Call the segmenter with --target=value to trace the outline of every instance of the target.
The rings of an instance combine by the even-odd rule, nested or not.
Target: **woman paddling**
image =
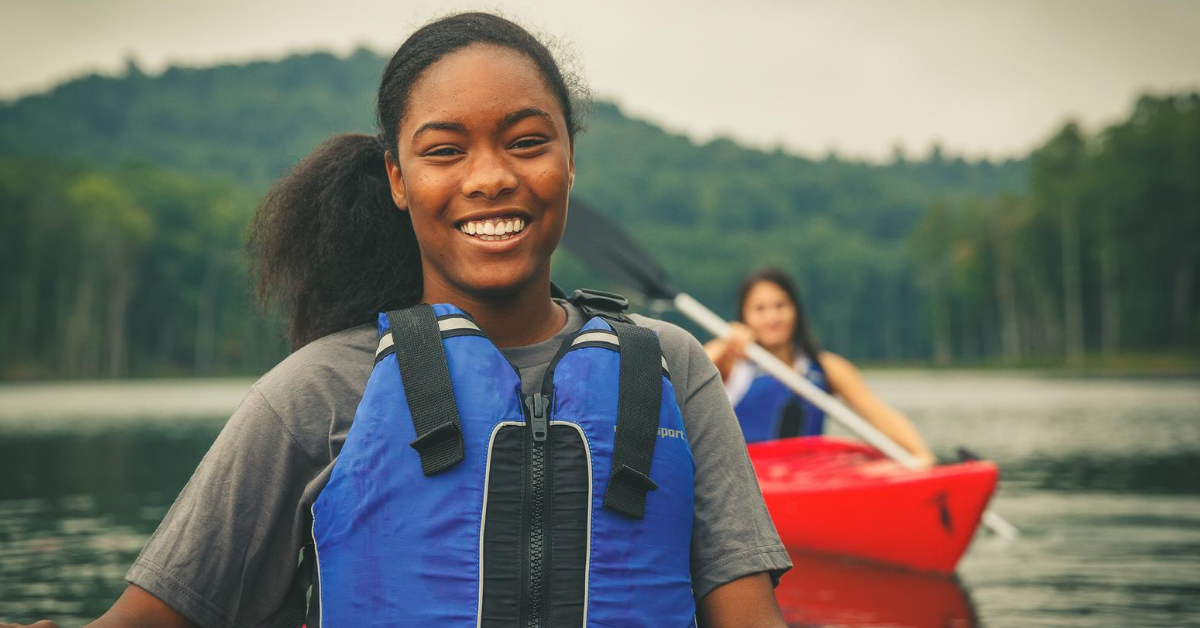
[[[843,357],[821,349],[814,339],[796,287],[786,273],[776,269],[764,269],[751,274],[739,286],[737,301],[737,320],[728,338],[711,340],[705,348],[721,375],[730,401],[734,407],[747,443],[786,437],[821,435],[824,430],[824,412],[769,375],[758,371],[745,357],[744,349],[748,343],[757,342],[785,363],[790,364],[825,392],[842,396],[853,409],[910,452],[925,466],[932,466],[936,460],[906,417],[880,400],[866,385],[856,367]]]
[[[294,352],[253,386],[129,572],[126,592],[92,627],[123,626],[339,626],[662,626],[783,627],[771,585],[791,565],[765,509],[718,374],[695,339],[673,325],[636,316],[624,318],[616,300],[598,294],[574,301],[551,298],[550,258],[563,232],[573,175],[578,93],[544,46],[519,26],[493,15],[468,12],[421,27],[400,47],[384,71],[378,95],[379,136],[342,135],[325,142],[267,195],[253,223],[251,249],[263,296],[284,308]]]

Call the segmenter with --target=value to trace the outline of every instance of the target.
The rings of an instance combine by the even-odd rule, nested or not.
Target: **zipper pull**
[[[530,414],[530,422],[534,441],[541,442],[546,440],[548,429],[548,425],[549,397],[545,396],[542,393],[538,392],[526,397],[525,402]]]

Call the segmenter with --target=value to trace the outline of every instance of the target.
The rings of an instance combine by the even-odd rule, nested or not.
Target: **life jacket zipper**
[[[548,470],[546,462],[546,449],[548,445],[550,399],[539,392],[525,397],[525,403],[529,418],[528,465],[530,481],[529,485],[527,550],[528,564],[527,593],[523,600],[524,614],[523,628],[541,628],[545,607],[545,599],[548,586],[545,578],[546,554],[549,548],[545,538],[545,521],[548,508],[547,500]]]
[[[550,445],[549,424],[554,389],[553,378],[555,370],[562,357],[572,349],[574,339],[584,331],[580,330],[565,339],[549,365],[543,377],[541,390],[523,398],[529,426],[526,463],[529,474],[528,499],[525,504],[527,517],[526,555],[528,559],[525,594],[521,601],[522,628],[542,628],[549,585],[546,575],[550,545],[546,538],[546,518],[551,508],[548,489],[551,482],[549,466],[547,462],[547,449]]]

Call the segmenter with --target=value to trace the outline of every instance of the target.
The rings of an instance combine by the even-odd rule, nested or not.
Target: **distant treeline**
[[[910,238],[911,251],[930,316],[933,356],[937,362],[998,356],[1006,362],[1060,355],[1070,364],[1081,364],[1090,352],[1111,358],[1125,352],[1195,352],[1200,344],[1197,265],[1200,260],[1200,93],[1171,96],[1140,97],[1130,118],[1089,136],[1071,122],[1031,155],[1029,192],[933,203]]]
[[[278,329],[253,314],[241,249],[242,233],[255,207],[256,194],[228,183],[199,180],[159,169],[137,166],[104,169],[32,159],[0,158],[0,342],[0,370],[6,377],[160,375],[243,373],[263,368],[284,353]]]
[[[624,115],[612,104],[597,103],[578,142],[576,194],[616,219],[660,259],[684,289],[729,314],[738,278],[763,263],[781,266],[797,275],[822,344],[858,359],[919,362],[1059,362],[1089,353],[1196,351],[1198,333],[1195,242],[1200,212],[1196,95],[1142,99],[1133,118],[1091,137],[1071,124],[1026,161],[970,162],[935,152],[923,160],[898,156],[886,166],[749,149],[724,138],[701,144]],[[277,324],[262,320],[251,304],[241,249],[245,228],[265,187],[317,143],[338,131],[371,131],[370,105],[383,58],[363,50],[344,58],[323,54],[204,69],[176,68],[148,77],[132,65],[123,77],[85,77],[0,107],[0,373],[7,377],[243,373],[262,371],[284,355]],[[558,255],[555,276],[567,288],[599,282],[571,256]]]

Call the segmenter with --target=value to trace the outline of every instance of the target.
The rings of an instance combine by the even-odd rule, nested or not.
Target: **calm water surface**
[[[932,578],[812,556],[794,555],[797,565],[777,593],[793,626],[1013,627],[1200,626],[1200,382],[1193,380],[1064,379],[1011,375],[874,373],[869,378],[877,391],[910,416],[937,451],[949,459],[960,446],[1000,462],[1004,477],[993,507],[1024,530],[1023,538],[1011,544],[981,533],[960,566],[958,579]],[[243,380],[128,384],[0,385],[0,620],[54,619],[64,626],[79,625],[104,611],[124,586],[122,576],[250,383]]]

